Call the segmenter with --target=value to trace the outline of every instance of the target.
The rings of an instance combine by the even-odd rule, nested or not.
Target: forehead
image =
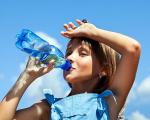
[[[72,49],[83,48],[91,50],[91,44],[87,41],[83,39],[77,38],[73,38],[75,39],[71,39],[68,44],[67,47],[67,49]]]

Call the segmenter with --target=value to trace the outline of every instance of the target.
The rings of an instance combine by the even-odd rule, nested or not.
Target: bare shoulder
[[[32,107],[35,109],[36,109],[38,115],[40,115],[41,120],[49,120],[50,112],[50,110],[51,108],[46,99],[44,99],[40,101],[39,102],[34,104]]]
[[[49,105],[45,99],[42,100],[34,104],[30,107],[18,110],[15,115],[13,119],[14,120],[36,120],[34,119],[39,120],[49,120],[50,110],[51,107]]]

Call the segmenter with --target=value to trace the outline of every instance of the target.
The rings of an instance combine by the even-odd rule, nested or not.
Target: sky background
[[[132,37],[141,43],[142,51],[138,69],[135,82],[127,100],[125,110],[125,115],[128,120],[150,120],[150,78],[150,39],[150,0],[113,0],[115,1],[110,0],[0,0],[0,100],[4,99],[3,98],[10,89],[15,82],[22,70],[24,69],[28,56],[26,53],[24,53],[15,47],[16,38],[15,40],[16,34],[20,32],[24,28],[30,29],[35,32],[39,35],[44,39],[48,40],[52,44],[58,46],[64,54],[68,40],[60,35],[60,31],[64,30],[63,24],[71,21],[74,22],[76,18],[81,19],[86,18],[90,22],[94,24],[99,28],[121,33]],[[56,97],[61,97],[65,96],[70,89],[64,80],[62,76],[62,70],[58,69],[54,69],[48,74],[44,76],[32,84],[27,90],[23,96],[17,109],[28,107],[39,100],[44,98],[42,91],[45,88],[51,88]]]

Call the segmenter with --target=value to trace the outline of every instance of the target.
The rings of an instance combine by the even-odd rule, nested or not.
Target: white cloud
[[[69,88],[65,81],[63,80],[61,70],[59,69],[53,69],[51,72],[45,75],[40,78],[39,78],[34,82],[30,85],[27,91],[27,93],[28,97],[29,97],[36,102],[40,100],[44,97],[43,93],[43,89],[50,89],[52,90],[54,95],[57,97],[61,97],[66,96],[64,95],[68,92],[66,91],[69,91]]]
[[[53,45],[59,48],[61,48],[61,46],[57,41],[56,39],[49,36],[48,35],[48,34],[41,32],[36,32],[36,34],[48,42],[49,42],[49,44]]]
[[[138,94],[150,96],[150,76],[148,77],[144,80],[143,80],[137,89]]]
[[[0,74],[0,80],[5,78],[4,77],[4,76],[1,72]]]
[[[131,118],[129,119],[134,120],[150,120],[150,118],[148,118],[141,113],[137,111],[136,111],[131,114]]]
[[[143,103],[144,104],[148,102],[149,102],[150,98],[150,76],[148,77],[143,80],[142,81],[142,82],[137,85],[137,83],[131,91],[127,100],[127,103],[132,102],[135,100],[139,101],[137,102],[141,104]]]
[[[22,71],[25,69],[27,61],[28,61],[28,56],[25,60],[25,63],[21,63],[19,66],[21,72]]]
[[[127,104],[131,102],[137,98],[136,93],[134,89],[133,88],[130,92],[126,102]]]
[[[128,120],[132,119],[130,120],[150,120],[150,118],[148,118],[144,115],[148,113],[146,111],[149,109],[150,105],[149,103],[150,99],[150,76],[148,77],[146,77],[143,81],[142,79],[141,83],[135,84],[134,85],[131,91],[127,100],[127,104],[129,105],[127,105],[129,110],[132,110],[132,111],[132,112],[134,113],[130,114],[130,119]],[[142,110],[143,113],[141,113],[138,111],[137,111],[133,112],[135,109]],[[143,112],[143,108],[144,106],[145,110]]]

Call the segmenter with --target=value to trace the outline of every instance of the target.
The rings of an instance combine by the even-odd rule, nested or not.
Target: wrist
[[[34,80],[29,74],[24,71],[20,74],[20,75],[12,89],[10,90],[9,95],[10,96],[17,96],[19,101],[19,99],[20,99],[25,91],[33,81]]]
[[[96,28],[95,28],[91,31],[93,32],[88,32],[91,33],[87,35],[89,38],[94,40],[98,41],[98,38],[97,38],[100,34],[100,29]]]
[[[110,31],[107,31],[102,29],[96,28],[96,30],[94,32],[93,39],[99,42],[103,42],[101,43],[105,42],[104,39],[108,37]]]
[[[20,77],[21,75],[21,79],[27,81],[28,83],[32,83],[36,78],[33,78],[35,77],[31,75],[25,70],[21,73]]]

